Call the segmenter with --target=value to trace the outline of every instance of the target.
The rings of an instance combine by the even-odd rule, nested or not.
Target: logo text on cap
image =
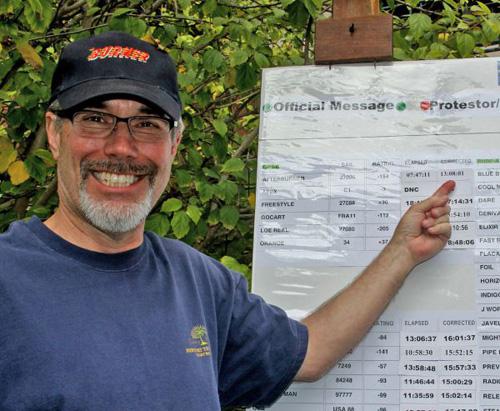
[[[93,61],[99,59],[113,58],[128,59],[146,63],[150,56],[147,52],[134,48],[130,47],[114,46],[107,46],[99,48],[93,48],[89,49],[90,53],[87,58],[88,61]]]

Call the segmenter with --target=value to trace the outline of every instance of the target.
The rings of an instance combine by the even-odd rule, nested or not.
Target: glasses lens
[[[164,138],[169,132],[170,128],[168,120],[158,117],[146,116],[141,117],[134,117],[130,119],[130,127],[132,132],[135,137],[139,139],[152,140]]]
[[[78,112],[73,116],[73,124],[78,127],[80,132],[88,137],[97,138],[104,138],[114,129],[114,117],[105,113],[88,111],[84,111]]]

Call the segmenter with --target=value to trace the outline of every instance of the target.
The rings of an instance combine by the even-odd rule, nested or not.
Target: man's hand
[[[450,208],[448,205],[449,196],[455,187],[455,182],[450,180],[443,183],[434,194],[423,201],[411,206],[401,219],[390,242],[390,246],[395,247],[400,247],[403,252],[407,252],[411,260],[412,267],[430,258],[440,251],[446,244],[451,234],[451,226],[449,222],[449,216]]]

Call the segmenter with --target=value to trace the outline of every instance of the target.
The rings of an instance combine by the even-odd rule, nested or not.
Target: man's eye
[[[151,128],[156,129],[160,128],[160,122],[159,120],[149,119],[138,119],[138,120],[135,125],[135,127],[142,128]]]
[[[103,116],[95,114],[87,114],[89,115],[85,115],[82,117],[82,121],[87,122],[104,123],[106,122]]]

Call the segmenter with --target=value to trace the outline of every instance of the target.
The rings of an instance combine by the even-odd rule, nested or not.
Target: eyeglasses
[[[142,142],[150,143],[159,142],[168,136],[171,129],[177,125],[177,122],[169,119],[156,116],[142,116],[120,117],[109,113],[90,110],[85,110],[72,113],[71,120],[76,130],[82,137],[92,139],[103,139],[108,137],[115,129],[118,122],[126,122],[129,132],[135,140]]]

